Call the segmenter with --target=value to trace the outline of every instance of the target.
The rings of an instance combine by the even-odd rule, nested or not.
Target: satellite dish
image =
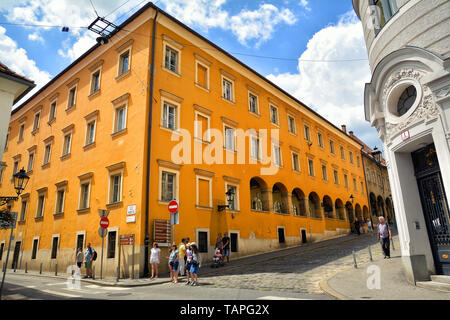
[[[99,43],[101,45],[107,44],[108,42],[108,41],[107,37],[103,36],[96,38],[97,43]]]

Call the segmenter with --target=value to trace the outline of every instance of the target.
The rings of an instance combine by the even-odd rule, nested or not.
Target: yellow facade
[[[348,233],[354,214],[362,216],[363,208],[368,206],[364,174],[360,158],[360,145],[327,121],[247,67],[163,12],[159,12],[156,26],[153,97],[149,89],[154,8],[150,3],[123,26],[107,45],[99,46],[79,59],[11,116],[8,147],[2,160],[8,164],[2,175],[1,190],[2,195],[15,194],[10,180],[15,160],[27,170],[29,154],[35,152],[30,182],[20,200],[12,204],[12,210],[21,213],[22,199],[27,199],[26,218],[18,224],[15,241],[22,241],[20,262],[36,269],[42,261],[44,269],[51,270],[56,263],[64,268],[74,262],[77,235],[83,234],[85,243],[90,242],[100,254],[99,219],[97,209],[109,209],[109,232],[116,232],[116,250],[119,235],[132,234],[136,236],[134,267],[136,274],[142,275],[144,259],[147,148],[149,101],[153,101],[152,106],[149,211],[150,242],[154,239],[153,224],[155,219],[169,220],[167,190],[173,191],[173,197],[180,201],[179,222],[175,229],[175,242],[186,236],[192,241],[203,242],[203,236],[207,236],[206,259],[212,255],[217,233],[231,232],[237,245],[231,256],[239,256],[301,243],[303,229],[309,242]],[[280,147],[281,161],[274,174],[262,175],[262,163],[249,164],[251,149],[250,138],[246,138],[244,153],[219,148],[212,152],[218,159],[223,152],[223,163],[209,163],[207,158],[198,159],[195,150],[213,148],[224,133],[226,127],[246,131],[254,128],[263,142],[260,129],[268,130],[268,155],[273,151],[272,142]],[[120,265],[127,276],[131,270],[131,245],[121,249]],[[235,188],[235,209],[219,211],[217,205],[225,205],[228,185]],[[117,249],[113,257],[104,259],[106,274],[113,275],[119,263]],[[183,142],[192,147],[181,152],[187,162],[179,162],[174,155]],[[129,52],[129,70],[119,76],[124,53]],[[89,124],[95,120],[95,143],[88,143]],[[43,218],[37,218],[40,194],[45,196]],[[57,258],[51,259],[53,237],[59,237]],[[52,144],[50,163],[44,166],[45,145]],[[75,106],[67,110],[70,92],[76,85]],[[70,154],[63,155],[66,136],[71,134]],[[100,73],[99,92],[91,93],[98,69]],[[60,204],[57,193],[64,189],[63,213],[57,213]],[[56,100],[56,118],[48,122],[51,105]],[[198,138],[205,126],[218,132]],[[229,100],[224,97],[224,79],[231,87]],[[39,243],[36,259],[32,259],[33,243],[36,238]],[[82,209],[84,193],[89,193],[88,209]],[[270,106],[277,111],[276,124],[271,122]],[[295,120],[295,134],[289,131],[289,116]],[[40,112],[39,129],[33,130],[35,115]],[[255,96],[257,112],[250,112],[250,101]],[[299,170],[294,170],[293,153],[298,154]],[[17,142],[21,124],[25,124],[22,142]],[[8,232],[0,230],[0,241],[7,242]],[[136,204],[136,214],[127,215],[127,208]],[[309,174],[309,162],[314,165],[313,176]],[[344,207],[347,203],[349,210],[335,209],[336,205]],[[327,178],[323,180],[322,165],[326,168]],[[106,238],[105,251],[110,245],[111,239]],[[334,153],[330,152],[330,139],[334,144]],[[135,222],[127,222],[127,217],[135,217]],[[334,169],[338,176],[338,184],[334,180]],[[118,124],[119,119],[125,119],[125,125]],[[89,184],[90,190],[84,189],[83,184]],[[333,209],[325,214],[324,207]],[[323,146],[319,146],[319,132]],[[348,160],[352,152],[353,164]],[[340,157],[343,146],[344,160]],[[307,129],[311,138],[306,139]],[[347,176],[348,188],[343,176]],[[280,243],[283,234],[286,241]],[[197,127],[202,122],[202,131]]]

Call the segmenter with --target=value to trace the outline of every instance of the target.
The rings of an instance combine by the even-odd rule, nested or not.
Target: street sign
[[[126,222],[129,223],[136,222],[136,216],[130,216],[126,217]]]
[[[109,210],[99,209],[98,210],[98,211],[100,218],[107,217],[109,214]]]
[[[410,137],[410,135],[409,130],[404,130],[406,131],[401,132],[401,135],[402,141],[408,140]]]
[[[109,224],[109,219],[106,217],[102,217],[100,220],[100,227],[104,229],[108,228]]]
[[[107,232],[108,234],[107,229],[103,229],[102,227],[99,227],[98,233],[101,238],[104,238],[107,234]]]
[[[120,235],[120,245],[133,245],[134,243],[134,234],[130,234],[126,235]]]
[[[168,207],[169,212],[172,214],[176,213],[178,210],[179,204],[177,200],[173,200],[169,202]]]
[[[136,205],[129,205],[127,208],[127,215],[132,215],[136,214]]]

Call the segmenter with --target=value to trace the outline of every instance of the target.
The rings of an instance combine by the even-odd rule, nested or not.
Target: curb
[[[342,294],[331,288],[328,283],[329,280],[339,274],[351,270],[351,266],[345,270],[343,270],[335,274],[320,282],[319,285],[322,291],[326,294],[335,298],[339,300],[355,300]]]

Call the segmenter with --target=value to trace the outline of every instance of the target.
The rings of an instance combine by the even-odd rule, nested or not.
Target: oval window
[[[397,108],[398,117],[403,115],[411,108],[415,101],[417,96],[417,92],[415,86],[411,85],[403,91],[398,101]]]

